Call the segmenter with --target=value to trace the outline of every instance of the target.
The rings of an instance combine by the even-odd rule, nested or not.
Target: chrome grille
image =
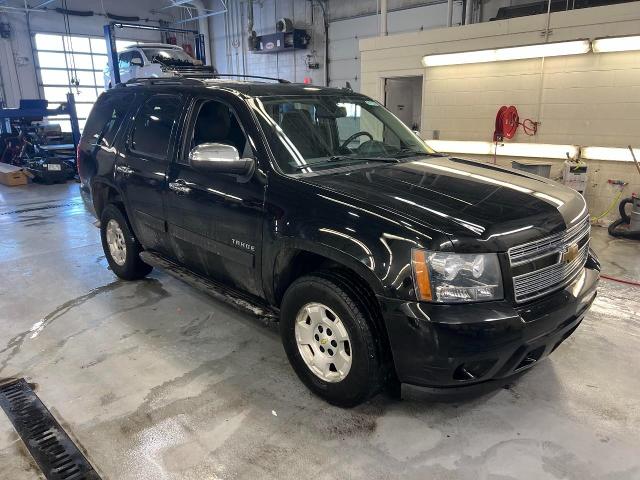
[[[552,264],[513,277],[513,284],[515,300],[519,303],[535,299],[562,287],[571,282],[584,266],[587,260],[590,228],[589,217],[587,216],[577,224],[563,232],[549,236],[539,240],[510,248],[507,253],[512,267],[525,266],[545,257],[551,257]],[[572,244],[580,245],[577,256],[570,262],[562,261],[562,253]]]

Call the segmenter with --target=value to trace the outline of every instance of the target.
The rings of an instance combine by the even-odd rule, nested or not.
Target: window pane
[[[72,90],[75,96],[76,102],[89,102],[93,103],[97,99],[98,93],[96,90],[96,88],[88,87],[85,88],[81,87],[77,89],[74,87]]]
[[[145,102],[146,103],[136,117],[132,133],[132,138],[131,147],[138,152],[155,156],[166,158],[168,147],[173,126],[180,112],[180,97],[171,95],[156,95]]]
[[[86,54],[68,53],[67,55],[68,67],[71,68],[94,70],[92,60],[91,55]]]
[[[76,106],[76,112],[78,117],[83,118],[87,118],[94,104],[90,103],[85,104],[81,103],[77,103]]]
[[[62,37],[61,35],[51,34],[45,34],[37,33],[35,36],[35,42],[37,50],[50,50],[63,51],[64,49]]]
[[[45,85],[68,85],[69,81],[68,72],[65,70],[50,70],[42,69],[40,70],[42,82]]]
[[[105,85],[105,80],[104,72],[100,71],[95,71],[97,72],[94,72],[95,81],[98,88],[103,89]],[[106,82],[107,83],[110,81],[108,80]]]
[[[90,71],[76,71],[75,73],[76,77],[79,82],[81,86],[93,86],[96,84],[95,81],[94,72]]]
[[[44,93],[45,98],[50,102],[66,102],[66,95],[69,91],[69,87],[43,87]]]
[[[67,66],[65,62],[65,55],[62,53],[42,52],[38,52],[38,60],[40,68],[46,68],[50,67],[57,68],[66,68]]]
[[[91,38],[90,40],[91,48],[93,53],[101,53],[106,54],[107,52],[106,45],[106,41],[102,38]]]
[[[89,38],[87,37],[82,37],[75,36],[71,37],[67,37],[67,50],[75,52],[87,52],[87,53],[91,52]]]
[[[93,55],[93,59],[94,69],[97,70],[103,70],[108,64],[108,57],[104,55]]]
[[[134,100],[134,95],[129,93],[101,97],[96,103],[94,108],[83,132],[83,142],[88,142],[93,143],[97,142],[108,147],[112,142],[122,121]]]

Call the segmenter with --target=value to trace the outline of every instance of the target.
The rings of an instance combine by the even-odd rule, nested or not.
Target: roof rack
[[[282,84],[286,84],[291,83],[287,80],[273,77],[237,74],[225,74],[213,73],[206,76],[200,72],[196,73],[192,72],[175,72],[179,76],[171,77],[141,77],[128,80],[126,83],[117,84],[115,88],[120,87],[139,85],[202,85],[204,80],[231,77],[236,77],[267,80],[272,80]]]
[[[203,85],[203,79],[183,77],[141,77],[137,78],[131,79],[124,83],[116,84],[116,88],[139,85],[182,85],[186,84],[191,85]]]
[[[224,74],[216,73],[212,78],[229,77],[234,77],[251,78],[256,79],[271,80],[276,81],[279,83],[292,83],[285,79],[273,77],[253,75],[237,74]]]

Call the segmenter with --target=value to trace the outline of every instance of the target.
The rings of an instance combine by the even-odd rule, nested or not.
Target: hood
[[[523,172],[465,159],[441,157],[431,157],[397,164],[388,164],[350,171],[304,178],[309,182],[357,199],[404,217],[450,237],[456,250],[504,251],[510,246],[526,242],[560,231],[576,223],[587,214],[586,204],[579,193],[550,180]]]

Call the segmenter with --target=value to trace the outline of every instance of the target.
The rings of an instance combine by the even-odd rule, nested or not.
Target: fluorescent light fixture
[[[493,143],[489,142],[475,141],[458,141],[436,140],[425,140],[426,144],[437,152],[470,154],[493,155]]]
[[[610,52],[627,51],[640,50],[640,35],[636,36],[629,36],[617,37],[599,38],[592,41],[592,48],[594,52]]]
[[[497,143],[496,154],[502,156],[532,157],[534,158],[567,159],[567,155],[572,159],[577,157],[579,147],[575,145],[549,144],[525,143]]]
[[[591,45],[589,40],[574,40],[576,41],[556,42],[541,44],[464,52],[427,55],[423,57],[422,62],[425,67],[462,64],[481,63],[500,61],[546,57],[581,54],[586,53],[590,51]]]
[[[590,146],[581,148],[581,159],[598,160],[623,161],[634,161],[628,148],[617,148],[607,147]],[[637,159],[640,159],[640,148],[634,148],[633,150]]]
[[[425,140],[428,146],[439,152],[482,155],[494,155],[503,156],[560,159],[567,159],[567,154],[572,158],[576,158],[579,150],[579,146],[573,145],[547,144],[527,143],[497,143],[497,149],[493,142],[467,141]]]

